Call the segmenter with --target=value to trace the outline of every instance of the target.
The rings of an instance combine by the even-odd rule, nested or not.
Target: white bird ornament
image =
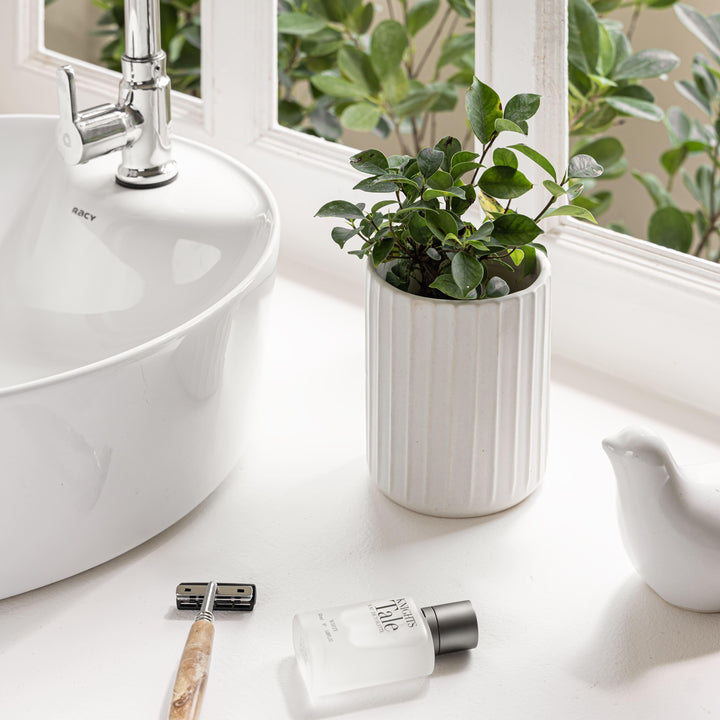
[[[720,463],[700,466],[678,466],[667,445],[657,434],[641,427],[630,427],[602,441],[602,445],[612,464],[617,479],[619,524],[625,547],[638,573],[652,589],[666,601],[677,606],[699,612],[720,612]]]

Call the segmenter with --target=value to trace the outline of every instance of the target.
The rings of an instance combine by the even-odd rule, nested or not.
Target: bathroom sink
[[[66,167],[55,148],[55,117],[9,115],[0,117],[0,194],[0,464],[0,539],[5,550],[0,568],[0,599],[70,576],[127,551],[171,525],[206,498],[232,470],[240,458],[258,378],[265,313],[277,261],[278,215],[271,193],[249,170],[226,155],[187,140],[172,140],[180,174],[172,184],[152,189],[127,189],[114,182],[118,154],[104,156],[84,165]]]

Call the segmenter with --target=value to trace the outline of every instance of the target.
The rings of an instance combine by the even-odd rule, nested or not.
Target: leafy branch
[[[512,291],[518,279],[535,273],[536,251],[545,249],[535,240],[543,231],[537,223],[552,216],[569,215],[595,221],[590,211],[572,204],[552,208],[564,195],[575,199],[584,186],[575,179],[598,177],[603,169],[588,155],[576,155],[561,178],[544,155],[522,142],[491,150],[501,133],[528,134],[528,121],[540,107],[540,96],[531,93],[515,95],[503,106],[496,92],[476,78],[466,94],[467,119],[482,148],[480,153],[463,150],[459,139],[447,136],[431,147],[423,147],[416,156],[398,155],[387,157],[375,148],[353,155],[350,165],[366,176],[354,186],[360,191],[390,195],[366,209],[366,204],[337,200],[325,204],[315,215],[345,219],[346,225],[333,228],[331,237],[342,249],[352,237],[361,240],[360,248],[348,252],[361,258],[369,257],[375,266],[386,266],[386,280],[403,291],[428,297],[465,300],[499,297]],[[534,187],[518,166],[521,155],[542,169],[550,177],[542,183],[550,198],[543,209],[534,219],[513,209],[512,204]],[[469,218],[467,212],[477,204],[484,215],[479,224]]]

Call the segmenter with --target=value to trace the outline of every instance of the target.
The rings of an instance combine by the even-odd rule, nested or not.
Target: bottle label
[[[378,629],[381,633],[396,632],[405,628],[412,629],[417,626],[418,620],[415,616],[413,609],[405,598],[397,598],[369,604],[368,607]]]

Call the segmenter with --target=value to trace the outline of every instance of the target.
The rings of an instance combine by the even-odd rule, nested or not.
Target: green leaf
[[[677,16],[682,23],[689,30],[716,56],[720,56],[720,38],[711,23],[700,13],[692,7],[682,4],[677,4],[674,9]]]
[[[381,79],[388,75],[400,65],[406,48],[408,44],[408,39],[404,26],[394,20],[384,20],[377,25],[373,31],[370,42],[370,56],[373,67]]]
[[[492,234],[492,238],[501,244],[507,246],[521,246],[531,242],[539,235],[543,232],[534,220],[524,215],[515,213],[505,215],[495,218],[493,222],[494,226]]]
[[[359,230],[358,228],[334,227],[331,232],[331,236],[334,242],[338,244],[342,248],[349,239],[358,234]]]
[[[507,103],[504,110],[504,118],[517,124],[527,120],[535,115],[540,106],[541,98],[539,94],[519,94],[512,97]]]
[[[707,98],[702,95],[693,84],[685,80],[675,82],[675,87],[679,93],[692,102],[709,115],[713,114]]]
[[[282,126],[293,128],[299,125],[304,120],[304,114],[302,106],[296,102],[285,100],[278,101],[278,121]]]
[[[495,121],[502,118],[502,112],[500,98],[494,90],[476,78],[466,94],[466,106],[467,116],[473,132],[483,145],[488,144],[495,133]]]
[[[656,207],[661,208],[671,206],[675,204],[671,196],[657,177],[651,173],[641,173],[633,170],[632,176],[642,184],[650,195]]]
[[[616,47],[614,39],[604,23],[600,22],[598,25],[599,35],[599,52],[597,68],[599,75],[605,79],[609,78],[613,69],[617,64],[616,53]]]
[[[433,234],[439,239],[444,241],[447,235],[457,235],[458,231],[457,223],[451,213],[443,210],[437,210],[425,209],[425,219],[428,227]]]
[[[485,292],[486,297],[491,298],[498,298],[509,294],[510,290],[509,286],[506,281],[498,276],[491,277],[486,285]]]
[[[581,183],[576,183],[569,186],[566,192],[569,200],[574,200],[580,196],[584,189],[584,185]]]
[[[435,15],[439,6],[439,0],[417,0],[407,12],[406,24],[408,32],[412,36],[416,35],[419,31],[429,23]]]
[[[450,187],[445,190],[429,188],[423,192],[423,200],[430,200],[442,197],[456,197],[464,200],[466,196],[464,191],[460,188]]]
[[[315,217],[336,217],[348,219],[359,218],[364,218],[364,214],[358,206],[347,201],[337,200],[325,204],[316,212]]]
[[[585,208],[577,205],[571,205],[566,205],[547,211],[543,214],[541,219],[556,216],[569,216],[576,217],[587,220],[593,223],[598,224],[591,212]]]
[[[603,137],[594,140],[582,146],[582,153],[591,156],[603,168],[610,168],[621,160],[624,155],[624,147],[618,139],[613,137]]]
[[[446,136],[436,143],[435,149],[440,150],[444,155],[443,169],[449,171],[452,166],[452,160],[461,150],[462,146],[460,142],[457,138],[450,136]]]
[[[289,13],[278,13],[277,24],[278,33],[304,37],[318,32],[326,27],[326,22],[323,20],[304,13],[293,12]]]
[[[366,95],[375,95],[379,92],[380,84],[371,64],[369,56],[360,50],[350,45],[345,45],[338,51],[337,60],[338,67],[343,75],[347,77],[351,82],[363,88]]]
[[[382,87],[388,102],[395,106],[395,112],[400,116],[405,115],[398,110],[398,104],[403,102],[407,97],[410,90],[410,85],[407,73],[404,67],[400,65],[387,73],[382,79]]]
[[[520,125],[504,118],[495,119],[495,130],[499,133],[505,131],[515,132],[527,135],[528,133],[528,127],[526,122],[520,121]]]
[[[461,300],[466,298],[462,291],[455,282],[451,274],[444,274],[437,277],[430,285],[430,287],[438,290],[444,294],[452,298]]]
[[[646,88],[638,84],[632,84],[628,85],[623,85],[611,89],[608,94],[612,97],[622,97],[643,100],[652,104],[655,98],[653,94]]]
[[[571,158],[568,169],[568,177],[573,178],[593,178],[602,175],[603,168],[589,155],[583,154],[579,154]]]
[[[553,197],[557,198],[565,194],[566,190],[555,182],[548,180],[543,181],[543,185]]]
[[[657,77],[674,69],[679,63],[679,57],[669,50],[659,49],[642,50],[627,58],[616,67],[612,76],[614,80],[621,80],[640,79]]]
[[[568,7],[568,29],[569,33],[568,50],[568,59],[570,63],[586,74],[593,74],[597,67],[600,49],[600,40],[598,19],[594,9],[586,0],[569,0]]]
[[[447,190],[452,187],[454,181],[452,175],[438,168],[427,180],[427,183],[432,189]],[[464,197],[464,192],[462,192],[461,197]]]
[[[465,241],[468,242],[480,240],[490,237],[493,231],[494,227],[494,223],[491,221],[486,221],[473,233],[469,236],[465,238]]]
[[[373,21],[375,8],[372,2],[368,2],[367,4],[357,9],[354,16],[354,21],[355,29],[359,35],[363,35],[367,33],[371,26]]]
[[[339,77],[331,75],[316,75],[310,78],[311,84],[321,92],[325,94],[340,98],[346,97],[351,98],[363,97],[366,93],[363,87]]]
[[[510,254],[510,258],[516,267],[520,265],[523,260],[525,256],[525,252],[520,248],[515,248]]]
[[[521,196],[530,190],[533,186],[524,174],[514,168],[502,166],[493,166],[485,171],[481,176],[478,182],[479,187],[487,194],[494,198],[505,199],[513,199]]]
[[[521,153],[530,159],[543,169],[555,180],[557,179],[556,171],[550,162],[542,154],[530,147],[522,143],[509,146],[509,147]]]
[[[442,83],[435,83],[424,87],[413,89],[403,101],[394,108],[395,113],[400,117],[405,117],[422,114],[433,110],[440,101],[442,105],[443,95]],[[448,86],[444,86],[445,92]]]
[[[484,267],[475,257],[465,251],[456,253],[451,262],[451,272],[454,282],[462,290],[464,298],[481,283],[484,276]]]
[[[341,124],[348,129],[363,132],[368,132],[373,130],[377,125],[381,115],[381,111],[378,106],[365,102],[349,105],[342,113],[340,117]]]
[[[376,193],[394,193],[397,189],[397,185],[393,182],[387,182],[381,181],[376,177],[369,177],[363,179],[354,186],[353,189],[362,191]]]
[[[383,173],[388,169],[389,165],[388,160],[384,154],[380,151],[375,149],[368,149],[356,154],[350,158],[350,163],[352,167],[360,172],[373,175],[378,175]]]
[[[480,156],[479,154],[474,152],[468,151],[460,151],[455,153],[452,157],[451,162],[451,167],[455,168],[454,167],[458,164],[471,162]]]
[[[510,150],[506,148],[496,148],[493,153],[493,164],[497,166],[505,166],[517,169],[518,167],[518,160],[516,155]]]
[[[605,103],[621,114],[638,117],[656,122],[662,120],[663,116],[662,110],[656,105],[647,101],[628,97],[616,96],[606,96]]]
[[[618,8],[625,0],[592,0],[592,4],[597,13],[607,13]]]
[[[648,239],[656,244],[683,252],[688,252],[692,243],[693,232],[691,223],[686,214],[674,207],[663,207],[655,211],[650,218],[648,226]]]
[[[475,162],[465,162],[453,165],[451,173],[453,178],[457,179],[469,171],[473,171],[480,167],[479,163]]]
[[[662,166],[671,177],[677,173],[687,157],[688,151],[686,146],[684,145],[674,148],[672,148],[661,155],[660,161]]]
[[[454,35],[447,38],[443,43],[441,53],[437,63],[437,68],[439,69],[449,64],[462,66],[467,59],[472,63],[474,57],[475,33],[466,33],[459,35]]]
[[[417,160],[420,173],[426,178],[431,177],[441,166],[445,158],[445,156],[443,152],[434,148],[427,147],[422,149],[418,155]]]
[[[386,260],[394,246],[394,238],[391,236],[382,239],[375,243],[372,250],[372,259],[375,266],[376,267]]]

